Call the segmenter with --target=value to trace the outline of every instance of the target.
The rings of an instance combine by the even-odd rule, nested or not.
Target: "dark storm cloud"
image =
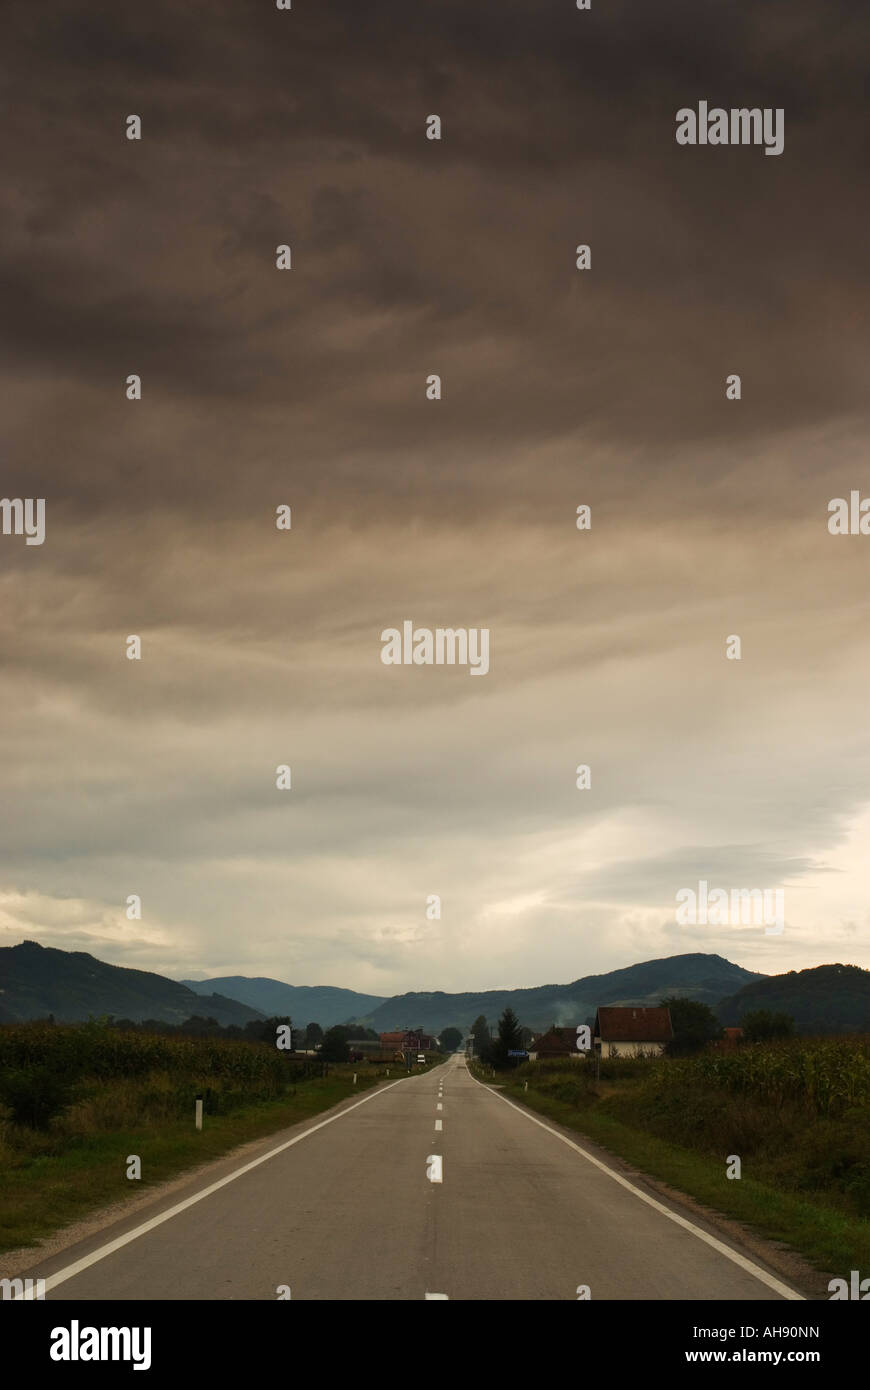
[[[147,408],[156,413],[178,396],[210,417],[214,439],[203,433],[212,485],[198,505],[226,509],[234,467],[216,445],[241,405],[280,407],[301,485],[347,484],[343,455],[372,450],[373,493],[391,489],[398,458],[423,451],[479,511],[496,450],[593,437],[643,444],[728,437],[746,442],[784,426],[836,417],[862,406],[866,388],[849,288],[864,271],[865,181],[854,178],[862,148],[855,108],[866,19],[856,7],[779,4],[737,12],[685,4],[604,7],[593,16],[512,3],[408,11],[407,5],[331,6],[288,16],[224,5],[150,6],[144,11],[62,4],[52,26],[33,26],[20,6],[13,10],[13,126],[11,227],[0,270],[5,305],[3,354],[21,370],[83,380],[104,395],[130,369],[145,376]],[[679,150],[673,141],[675,109],[700,98],[786,107],[786,154],[770,160],[758,149]],[[266,486],[284,462],[257,458],[258,423],[246,424],[248,478]],[[741,408],[725,415],[724,376],[739,367],[747,384]],[[443,375],[445,395],[435,426],[422,392],[429,371]],[[34,443],[48,453],[47,429],[73,430],[62,394]],[[134,109],[146,122],[141,146],[123,139],[123,117]],[[593,273],[577,275],[572,248],[581,239],[593,245]],[[438,108],[446,124],[440,144],[423,139],[424,115]],[[274,268],[274,246],[291,242],[297,268],[283,277]],[[148,474],[178,481],[174,459],[152,459]],[[500,498],[512,493],[524,475],[501,474]],[[112,416],[100,414],[90,432],[103,434]]]
[[[819,871],[820,866],[807,858],[778,857],[761,849],[756,845],[718,845],[707,847],[691,845],[672,850],[666,855],[630,863],[622,862],[610,873],[600,870],[578,875],[572,886],[572,901],[578,898],[644,905],[651,902],[675,905],[675,894],[685,887],[696,889],[700,880],[708,881],[711,889],[722,884],[749,887],[757,886],[778,887],[808,873]]]

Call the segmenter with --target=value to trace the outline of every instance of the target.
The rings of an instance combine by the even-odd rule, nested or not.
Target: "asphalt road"
[[[635,1178],[629,1182],[587,1147],[582,1138],[514,1106],[472,1078],[459,1055],[429,1073],[401,1080],[264,1140],[244,1156],[221,1160],[191,1183],[25,1273],[45,1280],[47,1300],[276,1300],[283,1285],[293,1300],[422,1300],[433,1295],[455,1300],[577,1300],[579,1286],[588,1286],[592,1300],[752,1300],[797,1297],[776,1274],[680,1207],[669,1205]]]

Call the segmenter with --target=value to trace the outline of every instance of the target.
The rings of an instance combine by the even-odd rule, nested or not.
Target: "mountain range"
[[[139,1022],[147,1018],[179,1024],[195,1014],[242,1026],[257,1018],[289,1015],[298,1027],[317,1021],[324,1029],[345,1022],[361,1023],[380,1032],[416,1026],[435,1035],[450,1025],[465,1033],[481,1013],[493,1025],[506,1007],[511,1007],[524,1025],[535,1030],[588,1020],[600,1004],[655,1005],[665,996],[677,995],[709,1004],[723,1024],[738,1023],[744,1012],[764,1008],[791,1014],[799,1032],[870,1031],[870,971],[839,963],[770,977],[745,969],[714,953],[688,953],[643,962],[605,973],[581,977],[568,984],[457,993],[411,992],[387,998],[337,987],[292,985],[267,977],[222,976],[200,981],[176,981],[154,973],[111,965],[83,952],[66,952],[27,941],[0,951],[0,1024],[53,1015],[59,1021],[77,1021],[106,1014]]]
[[[207,995],[213,991],[240,1001],[270,1017],[291,1016],[294,1025],[317,1021],[324,1028],[360,1018],[387,1002],[384,997],[358,993],[352,990],[327,986],[295,986],[267,977],[230,976],[210,978],[204,981],[184,980],[179,982],[199,995]]]
[[[676,995],[697,1000],[714,1007],[723,997],[733,994],[747,983],[765,978],[714,954],[690,953],[643,962],[606,973],[582,977],[568,984],[453,994],[439,992],[402,994],[385,1001],[359,1021],[380,1031],[419,1025],[430,1032],[451,1025],[465,1029],[482,1013],[492,1024],[509,1005],[524,1025],[535,1030],[554,1025],[584,1022],[601,1004],[656,1005],[663,996]]]
[[[533,1029],[585,1020],[601,1004],[656,1005],[663,996],[676,994],[705,1002],[712,1007],[748,983],[766,978],[713,954],[693,953],[648,961],[603,974],[583,977],[569,984],[461,993],[413,992],[386,998],[330,987],[293,986],[270,978],[222,977],[182,982],[197,992],[217,991],[231,995],[268,1015],[289,1015],[302,1026],[314,1020],[325,1027],[350,1021],[359,1022],[380,1032],[418,1026],[433,1034],[450,1025],[466,1030],[481,1013],[493,1023],[507,1006],[512,1007],[525,1025]]]

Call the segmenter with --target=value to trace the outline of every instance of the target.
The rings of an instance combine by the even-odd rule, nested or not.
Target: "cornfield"
[[[291,1065],[281,1052],[265,1043],[196,1037],[179,1037],[127,1032],[96,1023],[77,1025],[9,1025],[0,1027],[0,1071],[27,1071],[34,1068],[46,1069],[69,1083],[82,1078],[106,1079],[131,1078],[156,1072],[221,1078],[242,1083],[282,1083],[291,1075]]]
[[[661,1067],[660,1075],[679,1086],[681,1077],[691,1078],[777,1106],[787,1103],[802,1103],[819,1115],[834,1118],[853,1108],[870,1105],[870,1036],[849,1038],[806,1038],[742,1047],[731,1053],[707,1053],[682,1061],[672,1062]]]

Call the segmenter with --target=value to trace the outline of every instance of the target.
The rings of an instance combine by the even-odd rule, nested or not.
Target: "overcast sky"
[[[0,943],[29,939],[177,977],[246,974],[381,993],[539,985],[685,951],[710,951],[769,974],[837,960],[870,966],[869,536],[830,536],[828,500],[868,495],[866,3],[598,0],[584,13],[565,0],[295,0],[291,11],[219,0],[132,5],[8,0],[0,260],[3,496],[46,498],[45,544],[0,535],[0,758]],[[700,103],[784,109],[785,149],[676,145],[676,111]],[[402,624],[490,629],[490,670],[381,664],[381,631]],[[676,925],[676,894],[704,879],[713,887],[785,889],[785,931],[767,936],[762,925]],[[127,895],[142,895],[142,921],[126,920]],[[125,399],[129,373],[142,375],[142,401]],[[125,658],[127,635],[142,636],[142,661]],[[128,114],[142,117],[141,141],[124,137]],[[742,400],[726,400],[728,374],[741,375]],[[278,245],[292,247],[292,271],[275,268]],[[292,766],[292,789],[276,789],[277,765]],[[575,268],[579,243],[591,245],[592,269]],[[279,505],[292,506],[292,530],[275,528]],[[442,400],[426,399],[429,374],[441,375]],[[578,505],[592,507],[591,530],[577,531]],[[425,138],[430,114],[442,118],[441,141]],[[742,660],[725,659],[730,635],[742,638]],[[591,766],[591,788],[575,787],[579,763]],[[426,920],[427,897],[438,894],[441,920]]]

